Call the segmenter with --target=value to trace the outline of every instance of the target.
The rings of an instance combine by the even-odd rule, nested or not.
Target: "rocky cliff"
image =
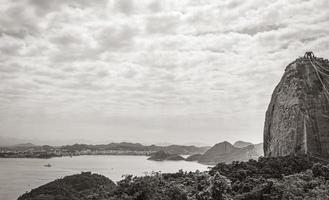
[[[329,85],[329,61],[321,58],[316,58],[309,52],[303,57],[299,58],[287,66],[284,74],[281,80],[273,92],[271,100],[267,110],[264,128],[264,152],[266,157],[272,157],[289,155],[294,154],[309,154],[320,157],[329,158],[329,95],[328,91]]]

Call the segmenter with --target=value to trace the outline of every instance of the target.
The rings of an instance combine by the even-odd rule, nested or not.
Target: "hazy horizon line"
[[[245,142],[249,142],[253,144],[259,144],[263,142],[254,142],[246,140],[241,139],[241,140],[230,141],[228,140],[220,140],[217,142],[210,144],[211,143],[201,142],[189,142],[181,143],[164,141],[164,142],[160,141],[156,142],[143,142],[139,141],[123,140],[107,140],[101,141],[82,139],[57,140],[43,140],[32,138],[20,138],[14,137],[0,136],[1,139],[0,146],[4,147],[5,146],[10,146],[29,143],[39,146],[47,145],[52,146],[59,146],[70,145],[79,144],[94,145],[98,145],[114,143],[126,143],[139,144],[147,146],[151,145],[162,146],[176,145],[191,146],[196,146],[200,147],[207,146],[212,146],[219,143],[226,142],[233,144],[239,141]]]

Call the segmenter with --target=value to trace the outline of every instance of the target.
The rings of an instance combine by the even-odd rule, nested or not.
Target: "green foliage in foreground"
[[[329,199],[329,164],[311,157],[303,156],[289,157],[271,158],[261,158],[257,161],[253,160],[246,162],[234,162],[230,164],[225,164],[221,163],[210,169],[210,172],[186,172],[180,171],[176,173],[165,174],[155,173],[141,177],[125,176],[123,180],[119,181],[115,187],[108,187],[105,191],[103,184],[94,185],[92,191],[89,187],[79,186],[78,188],[81,194],[80,199],[97,200],[227,200],[231,199],[242,200],[252,200],[301,199],[315,200],[318,199]],[[51,190],[48,188],[52,185],[47,184],[48,186],[45,191],[37,189],[28,194],[22,196],[19,200],[33,200],[39,195]],[[66,185],[67,188],[73,188],[70,186]],[[49,200],[58,198],[48,198]],[[55,187],[59,188],[58,183]]]
[[[110,194],[111,190],[112,192],[116,186],[114,182],[104,176],[96,174],[92,174],[89,172],[84,172],[77,175],[67,176],[62,179],[59,179],[44,185],[36,189],[34,189],[30,192],[25,194],[18,198],[18,200],[90,200],[103,199]]]

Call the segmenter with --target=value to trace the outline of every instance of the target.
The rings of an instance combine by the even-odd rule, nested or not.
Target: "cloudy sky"
[[[169,142],[178,144],[193,143],[213,144],[225,140],[232,142],[239,140],[261,142],[265,112],[273,90],[283,74],[285,66],[308,50],[313,50],[316,56],[329,58],[329,0],[273,0],[99,0],[0,0],[0,136],[44,140],[82,140],[92,143],[99,143],[113,141],[127,141],[147,143]]]

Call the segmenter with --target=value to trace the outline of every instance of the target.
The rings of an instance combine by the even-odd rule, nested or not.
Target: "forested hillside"
[[[65,197],[66,192],[73,191],[75,196],[85,200],[225,200],[233,199],[240,200],[259,200],[270,199],[274,200],[285,199],[296,199],[322,200],[329,199],[329,166],[327,161],[307,156],[286,156],[288,157],[268,158],[261,157],[258,161],[254,160],[250,160],[246,162],[233,162],[229,164],[220,163],[206,172],[186,172],[180,171],[176,173],[165,174],[157,173],[141,177],[126,176],[114,186],[109,179],[100,181],[91,181],[89,180],[94,178],[100,180],[100,176],[92,175],[87,175],[88,181],[77,182],[81,175],[82,180],[86,180],[86,174],[77,175],[64,178],[63,180],[58,180],[41,187],[33,190],[29,193],[23,195],[17,200],[36,200],[40,199],[47,200],[59,199],[56,197]]]

